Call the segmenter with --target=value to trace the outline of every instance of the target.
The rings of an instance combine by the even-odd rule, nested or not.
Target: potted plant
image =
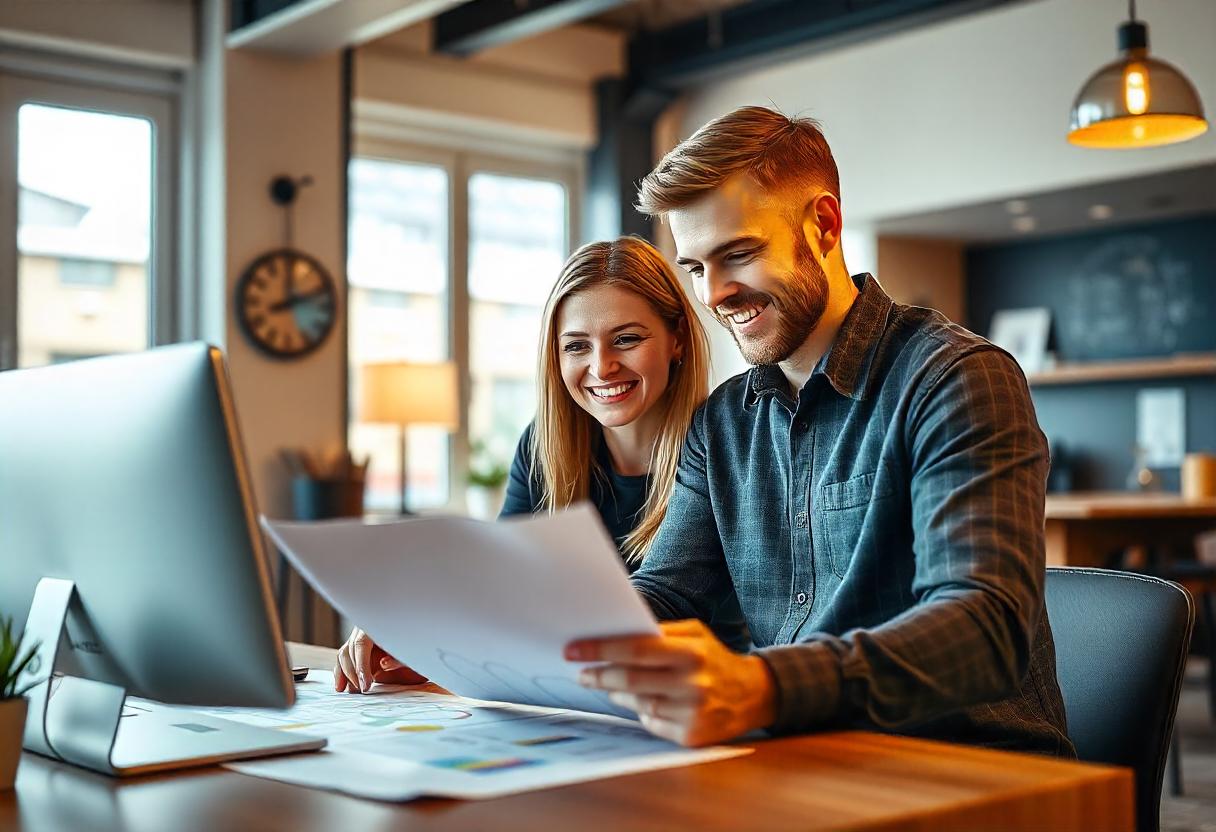
[[[494,519],[501,508],[505,494],[505,486],[508,476],[508,467],[497,457],[488,450],[486,443],[478,441],[472,444],[468,477],[467,501],[469,512],[472,516],[482,519]]]
[[[36,646],[31,646],[25,653],[21,652],[21,638],[13,636],[13,623],[11,618],[0,617],[0,791],[11,789],[15,783],[16,772],[22,749],[24,729],[27,710],[27,701],[24,696],[33,683],[19,687],[19,678],[32,662],[36,653]]]

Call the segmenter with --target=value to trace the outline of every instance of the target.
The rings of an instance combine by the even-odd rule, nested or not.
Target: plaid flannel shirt
[[[770,666],[779,696],[775,734],[825,728],[860,727],[982,745],[1074,756],[1055,672],[1054,646],[1043,600],[1045,574],[1044,489],[1049,457],[1023,374],[1009,355],[930,309],[895,304],[869,274],[853,278],[861,289],[832,346],[795,399],[777,366],[757,366],[719,386],[693,418],[665,521],[633,582],[660,618],[714,619],[720,636],[737,645],[749,630],[752,649]],[[732,606],[742,614],[733,633],[722,629]]]

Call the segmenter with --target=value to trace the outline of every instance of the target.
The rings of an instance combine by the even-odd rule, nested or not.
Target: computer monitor
[[[203,717],[184,719],[180,709],[132,708],[123,693],[178,705],[287,707],[293,703],[294,689],[271,593],[267,561],[223,356],[219,350],[200,342],[0,374],[0,612],[24,624],[38,588],[41,628],[59,628],[65,590],[74,592],[54,661],[57,677],[31,692],[26,748],[113,774],[137,773],[321,746],[323,742]],[[54,645],[44,643],[40,659],[55,654]],[[107,730],[114,745],[102,754]]]

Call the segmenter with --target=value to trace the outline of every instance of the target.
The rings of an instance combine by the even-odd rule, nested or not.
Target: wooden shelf
[[[1204,375],[1216,376],[1216,353],[1187,353],[1167,357],[1110,361],[1083,362],[1062,364],[1053,369],[1029,375],[1028,382],[1032,386],[1075,384],[1125,380],[1134,380]]]

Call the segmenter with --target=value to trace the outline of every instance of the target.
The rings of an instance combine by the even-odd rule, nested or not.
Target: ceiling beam
[[[800,0],[755,0],[666,29],[640,33],[631,40],[629,59],[632,72],[642,86],[678,88],[712,81],[726,72],[771,64],[799,55],[834,48],[906,30],[991,7],[1022,0]]]
[[[579,21],[624,4],[629,0],[472,0],[449,10],[435,18],[434,45],[436,51],[457,56],[466,57],[484,49],[532,36]]]
[[[228,48],[243,48],[274,52],[297,57],[315,56],[362,44],[432,17],[457,4],[462,0],[231,0],[231,29],[226,38]]]

